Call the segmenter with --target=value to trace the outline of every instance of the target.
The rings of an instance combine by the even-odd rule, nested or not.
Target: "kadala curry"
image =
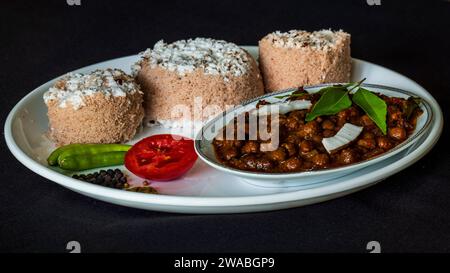
[[[238,122],[236,117],[231,123],[224,127],[214,139],[213,144],[217,159],[223,164],[240,170],[271,173],[280,173],[297,172],[340,167],[369,159],[389,151],[404,141],[414,132],[417,120],[422,113],[419,99],[411,97],[407,99],[387,96],[369,91],[361,87],[357,84],[329,86],[314,94],[309,94],[302,88],[285,97],[277,97],[281,99],[276,128],[279,139],[277,147],[269,150],[263,148],[268,141],[261,140],[259,134],[254,138],[249,138],[250,115],[260,112],[267,112],[267,107],[274,104],[263,100],[259,101],[255,110],[244,113],[244,139],[238,138],[236,133],[231,139],[225,132],[230,129],[237,133]],[[267,115],[258,115],[258,119],[264,119],[270,125],[274,116]]]

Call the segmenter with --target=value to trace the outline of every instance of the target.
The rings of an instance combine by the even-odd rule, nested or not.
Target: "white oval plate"
[[[426,154],[436,143],[441,133],[443,124],[442,113],[438,104],[430,94],[415,82],[395,72],[377,65],[353,58],[353,68],[352,81],[366,77],[369,83],[391,86],[410,91],[430,102],[434,116],[430,130],[420,140],[407,150],[374,165],[359,170],[349,175],[334,180],[306,186],[279,188],[268,188],[253,186],[238,178],[213,169],[199,160],[188,174],[176,181],[151,183],[161,194],[145,194],[107,188],[76,180],[47,166],[45,160],[54,146],[45,136],[48,125],[46,114],[46,107],[42,99],[43,93],[54,83],[56,79],[50,81],[35,89],[21,100],[11,111],[6,120],[4,129],[6,142],[13,155],[23,164],[36,173],[72,190],[91,197],[108,202],[131,207],[152,210],[185,213],[236,213],[273,210],[305,205],[323,201],[342,196],[369,186],[408,167]],[[130,73],[130,65],[138,60],[138,56],[129,56],[108,61],[81,68],[75,72],[87,72],[97,69],[117,67]],[[168,128],[146,128],[131,141],[131,144],[148,135],[171,132]],[[245,47],[252,55],[257,56],[257,47]],[[137,179],[134,183],[140,183]]]
[[[243,113],[255,109],[257,103],[261,100],[265,100],[272,103],[283,101],[275,97],[289,94],[297,89],[290,89],[265,95],[246,101],[241,105],[227,111],[217,116],[205,124],[202,129],[198,134],[195,141],[195,149],[201,160],[217,170],[237,176],[242,178],[254,185],[269,187],[304,186],[309,184],[337,178],[348,174],[362,168],[375,164],[404,151],[420,139],[421,136],[428,131],[432,120],[433,114],[430,106],[425,98],[420,105],[423,114],[419,117],[415,131],[409,137],[409,138],[391,150],[378,156],[362,161],[358,163],[331,169],[308,171],[289,173],[263,173],[259,172],[245,171],[226,166],[217,159],[212,143],[213,139],[221,128]],[[395,97],[407,98],[415,95],[409,92],[395,88],[378,85],[362,84],[362,86],[368,90],[386,95],[386,96]],[[315,93],[324,87],[334,85],[332,84],[323,84],[304,88],[309,93]]]

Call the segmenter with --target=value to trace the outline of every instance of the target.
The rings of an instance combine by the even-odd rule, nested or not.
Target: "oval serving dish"
[[[289,89],[278,92],[266,94],[257,98],[250,100],[219,115],[205,124],[196,137],[195,144],[195,149],[200,158],[207,164],[214,168],[223,172],[237,176],[254,185],[269,187],[280,187],[303,186],[322,182],[343,176],[387,159],[405,150],[413,144],[429,129],[433,115],[431,108],[428,102],[423,98],[419,106],[424,113],[418,118],[415,130],[406,140],[392,149],[375,157],[352,164],[335,168],[329,169],[307,171],[288,173],[267,173],[247,171],[236,169],[225,165],[219,161],[216,157],[212,141],[216,135],[218,130],[231,121],[238,115],[255,108],[258,101],[263,99],[272,103],[282,101],[274,97],[290,94],[296,89]],[[362,84],[361,86],[373,92],[377,92],[392,97],[407,98],[415,94],[396,88],[379,85],[369,84]],[[327,86],[336,84],[334,83],[305,87],[305,90],[310,93],[314,93]]]

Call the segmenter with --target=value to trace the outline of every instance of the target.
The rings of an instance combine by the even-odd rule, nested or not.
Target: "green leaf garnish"
[[[349,89],[349,93],[350,92],[361,85],[366,79],[367,78],[363,78],[363,79],[357,82],[356,82],[349,83],[343,86],[346,88],[351,87],[353,87]]]
[[[316,117],[324,115],[332,115],[350,107],[351,107],[352,103],[348,94],[354,89],[359,86],[364,82],[366,78],[365,78],[357,82],[354,82],[343,85],[335,85],[322,88],[317,93],[322,95],[319,100],[313,107],[310,113],[306,114],[306,121],[313,121]],[[347,88],[352,87],[349,89]]]
[[[299,97],[304,95],[304,93],[300,93],[302,94],[291,94],[276,96],[273,97],[279,99],[288,98],[295,97]]]
[[[344,88],[347,92],[347,87],[343,85],[335,85],[331,86],[328,86],[321,89],[314,94],[318,94],[322,95],[326,92],[330,90],[344,90]]]
[[[316,92],[315,94],[320,94],[322,95],[326,91],[330,89],[338,88],[339,89],[344,88],[348,88],[352,86],[353,86],[349,91],[349,92],[360,85],[360,84],[366,80],[366,78],[363,79],[357,82],[354,82],[348,83],[344,85],[339,84],[325,87]],[[307,93],[303,88],[299,88],[301,89],[295,91],[290,94],[275,96],[273,97],[279,99],[298,97],[302,96],[306,93]]]
[[[353,95],[352,99],[357,105],[363,109],[372,120],[381,130],[385,135],[387,132],[387,122],[386,124],[387,107],[386,102],[373,93],[363,88],[359,88],[357,92]]]
[[[332,115],[337,113],[345,109],[350,107],[352,104],[348,94],[349,91],[343,86],[330,86],[323,89],[326,89],[318,101],[314,105],[311,112],[307,113],[305,120],[309,122],[315,119],[316,117],[324,115]]]
[[[341,84],[325,87],[321,89],[316,93],[318,94],[322,94],[326,91],[330,89],[337,88],[344,88],[348,89],[349,87],[353,87],[349,89],[348,92],[350,92],[354,89],[362,84],[366,79],[367,78],[363,78],[363,79],[357,82],[351,82],[344,85],[341,85]]]
[[[299,97],[304,95],[308,93],[301,87],[294,91],[290,94],[282,95],[278,96],[274,96],[274,98],[280,99],[284,99],[285,98],[290,99],[295,97]]]

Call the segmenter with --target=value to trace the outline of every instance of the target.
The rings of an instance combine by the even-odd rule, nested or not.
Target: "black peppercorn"
[[[72,176],[73,178],[98,185],[100,185],[112,188],[123,189],[128,187],[127,179],[120,169],[109,169],[107,170],[100,170],[99,172],[95,172],[90,174],[84,174],[78,175],[76,174]]]

